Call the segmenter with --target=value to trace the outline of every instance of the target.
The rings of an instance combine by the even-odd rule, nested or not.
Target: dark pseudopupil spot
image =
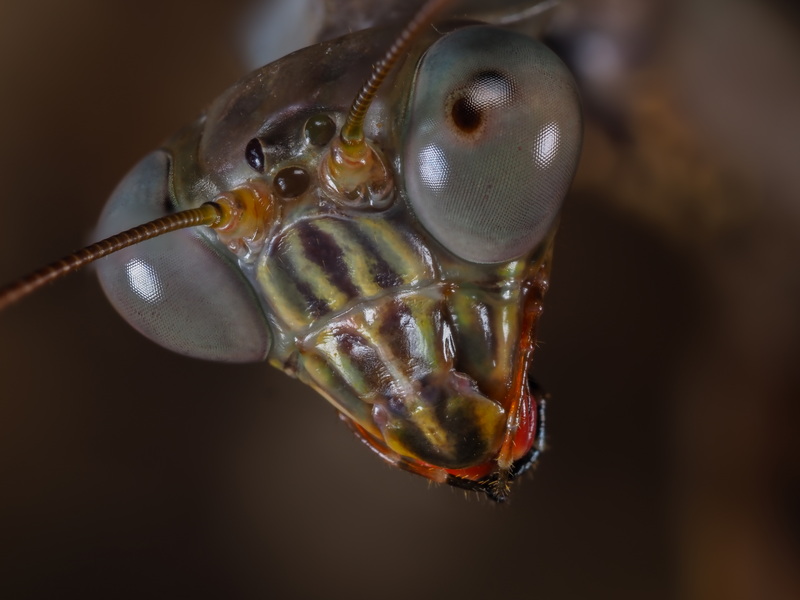
[[[306,121],[305,130],[306,141],[315,146],[325,146],[332,138],[336,132],[336,124],[329,116],[323,114],[313,116]]]
[[[276,191],[281,197],[288,198],[294,198],[301,195],[308,189],[310,182],[309,174],[303,169],[299,167],[287,167],[279,171],[275,176],[273,181],[273,185]]]
[[[505,107],[510,103],[514,93],[513,81],[506,75],[498,71],[490,70],[477,73],[464,88],[460,90],[457,98],[453,103],[451,110],[452,123],[463,133],[472,133],[479,129],[488,111]]]
[[[253,169],[260,173],[264,173],[265,161],[263,150],[260,142],[256,137],[247,144],[245,151],[245,156],[248,163]]]
[[[453,121],[457,128],[466,133],[470,133],[476,130],[480,125],[482,120],[482,116],[480,108],[476,107],[469,97],[461,97],[454,102],[452,109],[452,115]]]

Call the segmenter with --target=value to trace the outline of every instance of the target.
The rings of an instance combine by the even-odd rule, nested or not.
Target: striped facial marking
[[[327,316],[339,313],[355,303],[376,298],[396,288],[411,288],[432,283],[436,275],[431,255],[418,239],[386,220],[368,218],[357,220],[327,216],[302,220],[279,234],[259,264],[257,276],[275,313],[291,330],[298,331],[310,326]]]
[[[358,424],[382,439],[390,449],[402,455],[447,468],[460,468],[488,460],[499,445],[505,420],[504,407],[480,392],[473,379],[453,370],[449,323],[443,318],[446,306],[441,284],[418,291],[406,292],[395,297],[384,297],[350,311],[347,316],[335,320],[307,340],[300,362],[317,388],[336,380],[347,387],[346,394],[339,394],[358,404],[345,412],[349,415],[364,414],[365,404],[371,405],[369,422]]]
[[[273,360],[321,393],[351,422],[356,433],[382,457],[396,465],[439,480],[455,481],[454,485],[482,484],[495,472],[500,498],[514,472],[504,465],[496,474],[498,455],[527,456],[537,438],[538,417],[522,418],[523,413],[538,414],[535,401],[525,389],[513,391],[511,381],[527,381],[527,360],[519,361],[527,291],[532,273],[547,271],[540,255],[534,262],[516,261],[494,268],[461,267],[432,254],[428,242],[407,222],[394,222],[391,217],[323,212],[293,220],[277,234],[257,266],[257,277],[280,331]]]

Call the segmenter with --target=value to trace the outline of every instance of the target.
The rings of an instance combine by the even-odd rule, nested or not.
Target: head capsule
[[[389,463],[438,481],[485,492],[497,500],[506,497],[509,481],[532,464],[543,445],[543,398],[528,381],[536,326],[546,288],[556,215],[576,165],[580,142],[580,117],[574,85],[561,63],[536,41],[492,27],[473,25],[425,33],[377,95],[363,125],[366,142],[379,151],[392,180],[379,201],[357,202],[323,184],[331,145],[344,121],[355,89],[386,47],[384,33],[373,29],[304,49],[249,75],[215,101],[201,119],[145,159],[119,185],[101,219],[100,231],[124,229],[131,222],[222,198],[234,214],[232,229],[173,234],[171,240],[131,250],[99,268],[102,285],[123,316],[155,341],[186,354],[222,360],[255,360],[264,358],[314,387],[338,409],[360,438]]]

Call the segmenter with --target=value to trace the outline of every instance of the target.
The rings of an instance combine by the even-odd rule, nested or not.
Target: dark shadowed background
[[[565,207],[534,372],[552,396],[548,414],[549,448],[535,474],[519,482],[508,505],[500,506],[387,468],[357,442],[320,397],[267,365],[225,366],[175,356],[140,337],[112,312],[91,273],[79,273],[0,315],[0,595],[4,598],[97,598],[158,597],[233,598],[604,598],[775,599],[800,597],[800,275],[800,88],[798,16],[789,2],[606,0],[566,3],[553,21],[547,39],[571,62],[582,83],[587,117],[585,150],[578,178]],[[3,0],[0,11],[0,282],[9,280],[86,243],[108,193],[134,162],[195,115],[241,74],[235,31],[245,1]]]

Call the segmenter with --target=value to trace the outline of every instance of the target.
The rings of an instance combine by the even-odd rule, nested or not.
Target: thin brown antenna
[[[181,229],[202,225],[211,226],[219,226],[223,220],[224,210],[216,203],[208,202],[199,207],[171,214],[138,226],[90,245],[44,267],[0,289],[0,311],[27,296],[43,286],[103,257],[128,247],[164,234]]]
[[[363,125],[366,114],[379,88],[400,57],[408,48],[410,44],[423,28],[429,25],[433,20],[438,12],[444,8],[451,0],[429,0],[419,11],[395,40],[383,58],[373,65],[372,72],[362,87],[349,112],[348,117],[341,131],[341,138],[343,143],[348,146],[364,143]]]
[[[358,206],[370,205],[376,208],[383,206],[393,186],[391,174],[378,150],[364,138],[364,120],[379,88],[399,59],[408,49],[412,42],[426,26],[430,25],[436,16],[451,0],[428,0],[395,40],[382,59],[373,64],[371,74],[365,82],[353,103],[339,136],[333,139],[327,157],[321,164],[321,177],[323,185],[337,199],[347,205]]]

